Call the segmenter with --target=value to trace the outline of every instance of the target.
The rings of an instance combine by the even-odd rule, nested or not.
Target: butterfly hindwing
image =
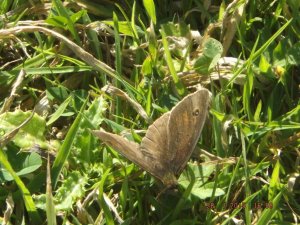
[[[165,160],[166,154],[168,147],[167,125],[167,123],[168,119],[169,121],[170,114],[169,112],[164,114],[160,117],[151,125],[149,127],[141,143],[140,148],[144,153],[145,154],[149,154],[153,155],[154,159],[162,162]]]

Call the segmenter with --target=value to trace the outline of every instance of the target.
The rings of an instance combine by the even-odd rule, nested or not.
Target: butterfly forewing
[[[92,131],[94,135],[101,139],[104,143],[115,149],[117,151],[122,155],[128,159],[141,167],[145,170],[149,172],[153,171],[149,171],[149,165],[148,158],[146,158],[144,154],[139,150],[139,146],[137,143],[130,141],[123,137],[122,136],[111,133],[101,130],[97,131]]]
[[[151,174],[159,179],[164,183],[173,182],[173,177],[169,175],[172,171],[166,167],[165,162],[168,162],[168,159],[165,154],[167,151],[168,142],[167,131],[167,122],[169,118],[170,114],[166,113],[159,118],[151,125],[149,127],[140,145],[134,142],[128,140],[121,136],[101,130],[102,131],[93,131],[94,135],[95,135],[108,145],[112,147],[121,154]]]
[[[201,133],[204,124],[206,119],[208,109],[209,99],[209,92],[205,89],[201,89],[194,93],[185,97],[183,100],[174,107],[170,113],[170,117],[168,127],[169,144],[168,155],[173,155],[170,159],[170,163],[173,167],[173,171],[177,176],[182,171],[191,155],[197,143]]]

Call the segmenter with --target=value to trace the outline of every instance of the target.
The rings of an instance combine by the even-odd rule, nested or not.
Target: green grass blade
[[[157,21],[156,17],[156,14],[155,5],[153,0],[143,0],[143,4],[149,16],[153,22],[155,25]]]
[[[134,40],[135,44],[139,45],[140,43],[139,44],[138,33],[136,27],[135,21],[136,15],[136,1],[134,1],[133,8],[132,7],[131,23],[131,27],[134,34]]]
[[[89,65],[93,67],[95,70],[106,73],[106,74],[115,79],[116,79],[122,83],[125,87],[130,89],[130,90],[138,95],[140,95],[140,93],[129,83],[126,80],[122,79],[118,76],[116,74],[115,70],[106,64],[99,60],[79,46],[64,36],[56,32],[49,29],[43,27],[33,26],[22,26],[24,27],[13,28],[5,30],[0,30],[0,39],[7,37],[7,35],[12,34],[16,34],[22,32],[32,32],[36,31],[43,32],[49,35],[51,35],[60,40],[64,42],[75,54]],[[18,67],[22,68],[22,64]]]
[[[47,166],[47,175],[46,192],[46,209],[47,221],[48,225],[56,225],[56,215],[54,202],[52,192],[51,180],[50,169],[50,159],[48,155]]]
[[[280,161],[278,158],[277,161],[274,167],[271,177],[268,195],[268,200],[270,201],[275,198],[276,193],[278,189],[278,187],[280,183],[280,170],[281,166]]]
[[[116,5],[121,12],[124,17],[126,21],[132,37],[133,37],[134,42],[139,43],[138,34],[134,21],[130,21],[123,8],[118,4],[116,4]],[[135,6],[135,2],[133,5],[133,12],[134,14]]]
[[[224,157],[226,156],[226,152],[223,147],[222,140],[222,126],[221,121],[219,121],[214,115],[212,125],[213,123],[213,132],[215,139],[215,145],[216,151],[218,154],[218,156]],[[223,113],[224,109],[223,102],[225,101],[222,101],[224,97],[223,96],[222,94],[217,94],[213,100],[213,108],[219,112]]]
[[[100,183],[99,190],[99,200],[102,210],[103,208],[105,218],[106,220],[106,224],[110,225],[114,225],[114,222],[113,217],[109,208],[106,203],[103,195],[105,194],[104,191],[104,185],[107,178],[110,172],[110,169],[108,169],[102,176]]]
[[[52,186],[55,187],[57,183],[60,172],[69,155],[74,139],[75,141],[75,136],[79,127],[82,117],[83,112],[88,101],[88,97],[85,102],[83,104],[74,122],[71,126],[68,132],[62,145],[58,151],[57,155],[53,164],[52,171],[51,170],[52,178]]]
[[[121,46],[120,41],[119,28],[118,23],[119,23],[117,15],[114,13],[113,12],[114,29],[115,45],[115,49],[116,53],[115,60],[116,73],[119,78],[122,72],[122,65]],[[120,116],[121,114],[121,103],[119,98],[117,96],[116,99],[116,115]],[[120,83],[116,79],[114,82],[116,87],[118,88],[120,87]],[[120,123],[121,119],[120,117],[117,117],[116,120],[117,123]]]
[[[277,194],[277,196],[273,199],[272,203],[268,203],[268,207],[265,208],[258,221],[257,220],[257,225],[262,225],[269,224],[270,221],[277,212],[279,207],[280,207],[280,202],[282,195],[282,190],[281,192]]]
[[[167,63],[168,66],[172,77],[175,84],[176,88],[178,92],[181,96],[184,95],[185,91],[183,84],[182,85],[181,81],[180,81],[174,66],[170,51],[169,50],[169,45],[168,43],[166,34],[164,30],[163,26],[161,28],[162,39],[164,50],[165,55]]]
[[[41,219],[38,213],[33,200],[29,191],[26,187],[22,180],[20,178],[16,173],[7,159],[2,149],[0,149],[0,162],[11,175],[14,179],[15,181],[22,193],[22,196],[24,200],[25,206],[31,220],[31,223],[34,224],[41,224]]]
[[[75,28],[74,24],[70,18],[70,17],[67,11],[60,0],[53,0],[52,3],[57,10],[59,15],[65,17],[67,20],[67,25],[68,29],[71,33],[74,38],[78,44],[81,43],[80,39],[78,35],[78,33]]]
[[[195,183],[195,176],[193,172],[191,170],[190,174],[191,178],[191,182],[190,183],[184,192],[182,196],[178,202],[171,216],[172,216],[172,220],[173,220],[179,217],[181,211],[184,207],[188,198],[191,194],[193,187]]]
[[[240,132],[242,147],[242,154],[244,163],[245,181],[245,193],[246,197],[250,197],[251,196],[250,181],[250,175],[248,166],[247,155],[246,139],[243,133],[241,132]],[[250,203],[246,203],[245,210],[246,224],[252,224],[250,223],[251,219],[251,217],[250,210],[251,212],[251,207]]]
[[[45,63],[45,60],[49,60],[54,58],[56,56],[54,55],[46,55],[45,57],[44,53],[40,53],[31,58],[27,59],[24,63],[25,64],[20,64],[14,68],[15,70],[18,69],[23,69],[33,67],[37,67]],[[1,36],[0,38],[1,40]]]
[[[73,98],[73,95],[70,95],[58,108],[51,116],[46,125],[48,126],[55,122],[64,112],[69,104]]]
[[[57,67],[53,68],[47,67],[40,67],[28,68],[24,68],[25,71],[27,75],[35,75],[54,74],[58,74],[73,73],[78,72],[91,71],[92,67],[90,66],[63,66],[61,67]],[[15,69],[7,72],[12,73],[18,74],[20,71],[20,69]]]
[[[266,40],[266,43],[262,45],[262,47],[257,50],[253,55],[252,57],[247,60],[243,66],[242,66],[236,71],[235,72],[233,76],[229,81],[227,85],[227,89],[232,84],[235,79],[249,64],[250,63],[256,60],[269,46],[288,26],[292,21],[294,19],[291,19],[285,23],[267,42]]]

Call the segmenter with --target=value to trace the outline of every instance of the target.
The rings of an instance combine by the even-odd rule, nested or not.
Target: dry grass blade
[[[208,165],[225,164],[236,164],[238,160],[238,157],[232,157],[224,158],[220,157],[208,152],[203,149],[197,149],[197,151],[201,151],[200,155],[207,157],[209,160],[209,161],[198,163],[201,165]]]
[[[5,113],[3,112],[9,111],[10,108],[14,100],[17,95],[17,94],[21,88],[23,80],[24,80],[26,74],[24,70],[22,69],[21,69],[16,81],[14,82],[10,96],[6,99],[0,111],[0,114]]]
[[[231,57],[221,57],[218,62],[218,66],[208,75],[210,76],[200,74],[194,70],[192,70],[181,72],[178,73],[178,76],[186,86],[190,87],[198,83],[200,83],[204,85],[207,85],[214,81],[219,80],[225,80],[227,81],[231,79],[234,75],[234,70],[237,69],[241,68],[244,63],[244,61],[237,58]],[[244,85],[246,80],[246,74],[242,73],[238,75],[234,81],[234,83],[240,85]],[[168,75],[165,79],[166,80],[170,80],[172,76]]]
[[[48,35],[50,35],[62,41],[81,59],[96,70],[105,73],[111,77],[118,80],[122,83],[126,83],[127,87],[131,87],[131,85],[119,77],[114,74],[116,74],[115,70],[106,64],[97,59],[91,54],[67,38],[63,35],[55,31],[51,30],[50,29],[38,26],[18,26],[13,28],[0,30],[0,39],[9,38],[13,38],[15,34],[16,35],[26,32],[42,32]]]
[[[4,225],[10,224],[9,221],[13,212],[14,208],[14,202],[11,194],[10,193],[6,199],[6,203],[7,207],[4,213],[4,215],[2,223]]]
[[[199,164],[202,165],[210,165],[225,164],[236,164],[238,160],[238,158],[236,157],[230,157],[228,158],[221,159],[205,162]]]
[[[151,118],[149,118],[146,112],[140,104],[128,96],[129,95],[120,89],[114,86],[110,85],[105,85],[101,90],[106,92],[112,95],[120,97],[125,100],[129,102],[132,106],[138,113],[139,114],[149,123],[153,122],[152,121]]]
[[[245,2],[241,4],[239,0],[236,0],[229,4],[224,14],[222,28],[222,34],[223,56],[227,55],[227,52],[231,45],[233,39],[237,30],[238,25],[240,21],[245,10],[246,4],[247,6],[248,1],[245,1]],[[231,14],[230,11],[233,10]]]
[[[92,217],[85,208],[85,207],[80,201],[79,199],[76,203],[77,211],[77,217],[80,222],[84,224],[95,224],[93,219]]]
[[[279,149],[291,144],[299,140],[300,138],[300,132],[298,132],[284,140],[283,140],[279,143],[274,145],[276,146],[273,146]]]
[[[109,198],[105,193],[103,193],[103,197],[110,210],[112,211],[119,224],[123,224],[124,222],[124,221],[120,216],[116,208],[113,204],[111,200]]]

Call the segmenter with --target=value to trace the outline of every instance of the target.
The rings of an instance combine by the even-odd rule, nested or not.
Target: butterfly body
[[[128,140],[118,135],[101,130],[97,131],[93,131],[94,135],[100,138],[103,142],[112,147],[121,154],[160,180],[161,180],[164,185],[169,186],[177,183],[177,178],[183,170],[193,151],[198,141],[207,116],[210,99],[210,92],[206,89],[203,88],[195,92],[186,96],[168,112],[159,117],[152,125],[150,125],[140,145],[134,142]]]

